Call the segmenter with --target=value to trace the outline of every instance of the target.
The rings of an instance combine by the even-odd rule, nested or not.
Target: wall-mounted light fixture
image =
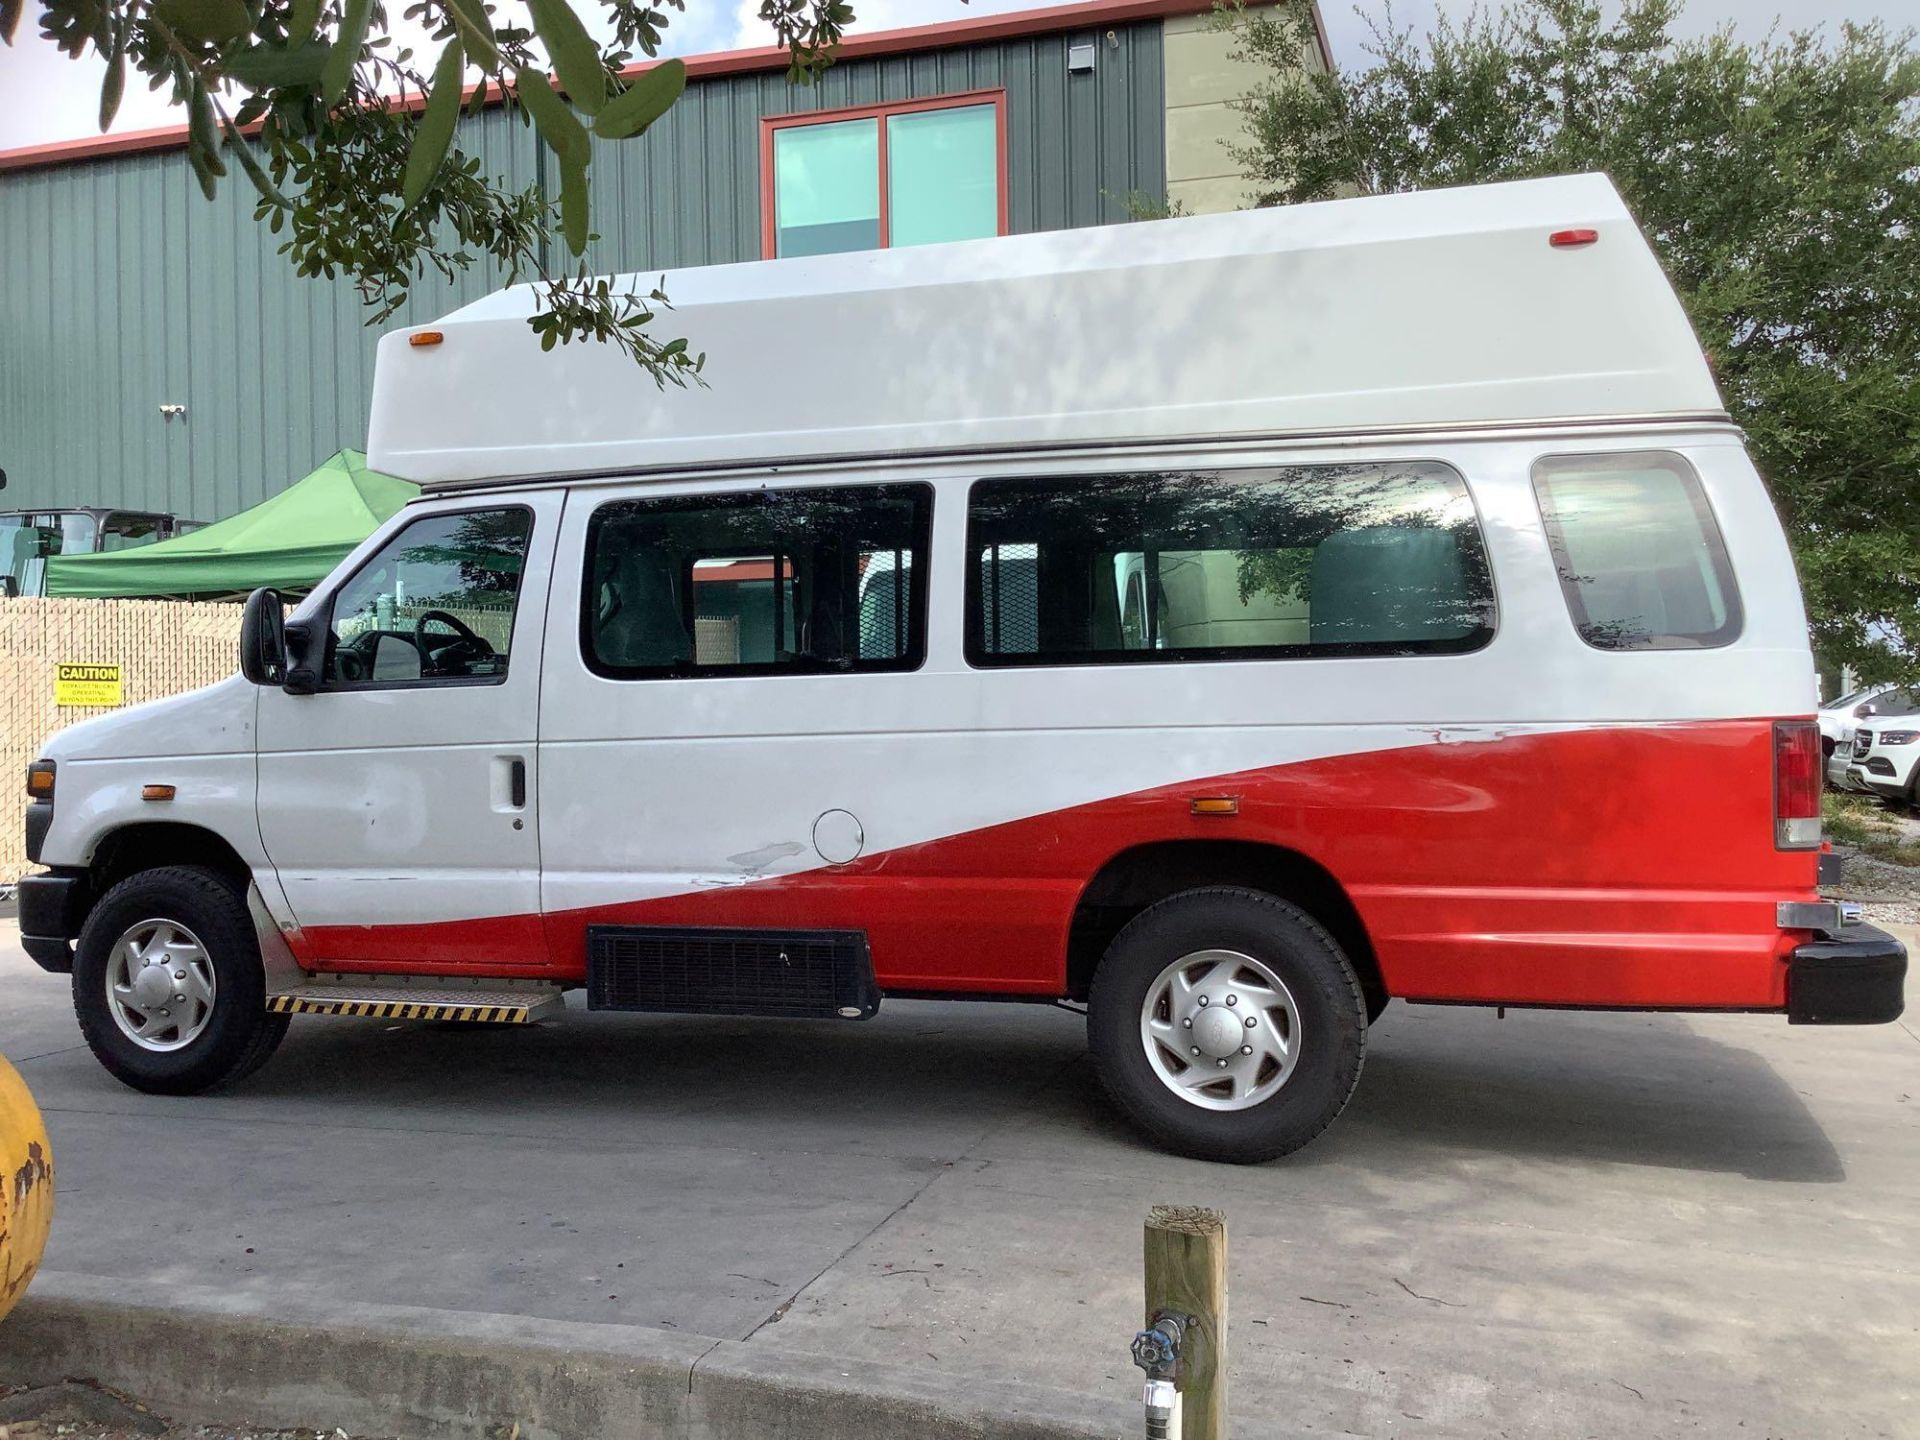
[[[184,418],[188,410],[184,404],[175,402],[161,403],[159,409],[164,421],[170,422],[176,417]]]

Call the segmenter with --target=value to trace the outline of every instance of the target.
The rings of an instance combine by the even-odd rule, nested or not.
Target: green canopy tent
[[[46,594],[53,597],[206,598],[243,594],[264,585],[291,592],[309,590],[373,530],[419,493],[416,485],[367,469],[363,453],[344,449],[283,492],[241,513],[188,534],[148,546],[117,552],[49,558],[46,570]]]

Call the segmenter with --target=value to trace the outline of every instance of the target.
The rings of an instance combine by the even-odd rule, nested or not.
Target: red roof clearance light
[[[1590,245],[1598,240],[1598,230],[1591,228],[1571,228],[1553,232],[1549,238],[1550,245],[1556,248],[1575,248]]]

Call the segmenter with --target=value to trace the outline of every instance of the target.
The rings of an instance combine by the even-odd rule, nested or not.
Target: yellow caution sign
[[[56,665],[55,684],[55,698],[57,706],[98,707],[123,705],[122,667],[118,664],[72,663],[62,662]]]
[[[53,1215],[53,1172],[50,1145],[41,1116],[19,1073],[0,1057],[0,1318],[4,1318],[28,1287],[43,1254]]]

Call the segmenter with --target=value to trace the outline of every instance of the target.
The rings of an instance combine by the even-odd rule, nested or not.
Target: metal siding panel
[[[338,447],[364,445],[374,349],[381,328],[424,323],[495,288],[502,280],[489,261],[448,283],[429,275],[388,325],[372,330],[350,283],[299,278],[253,211],[252,191],[236,168],[208,206],[180,154],[158,151],[0,177],[0,460],[11,476],[0,507],[110,502],[214,520],[279,490]],[[1100,41],[1093,76],[1065,75],[1066,36],[1023,37],[948,50],[843,62],[813,86],[791,86],[780,71],[717,77],[692,84],[684,101],[640,141],[596,145],[594,269],[658,275],[681,266],[758,258],[761,246],[760,117],[1005,87],[1010,229],[1017,233],[1118,219],[1127,190],[1164,193],[1161,25],[1153,21],[1117,28],[1117,50]],[[540,145],[518,115],[497,108],[462,121],[461,144],[514,190],[541,180]],[[172,400],[189,405],[186,421],[162,422],[157,406]]]

